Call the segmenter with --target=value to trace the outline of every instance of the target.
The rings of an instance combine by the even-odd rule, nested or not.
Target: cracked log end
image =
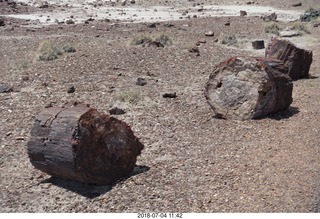
[[[37,115],[36,119],[31,131],[31,136],[28,145],[28,154],[31,162],[34,167],[53,176],[61,178],[75,180],[86,183],[101,185],[111,184],[120,178],[129,174],[133,169],[135,165],[137,156],[139,155],[144,147],[134,135],[130,127],[123,122],[84,105],[78,105],[74,107],[66,108],[53,107],[44,110]]]
[[[223,62],[216,66],[214,70],[210,75],[209,80],[206,85],[205,94],[207,101],[215,113],[215,117],[219,118],[239,120],[256,119],[279,111],[286,110],[292,102],[292,92],[293,86],[290,78],[281,72],[286,71],[286,68],[278,61],[272,61],[259,58],[249,57],[234,57],[224,62]]]

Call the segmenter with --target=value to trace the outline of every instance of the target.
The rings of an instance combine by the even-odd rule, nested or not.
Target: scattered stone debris
[[[193,47],[187,50],[192,53],[196,53],[197,56],[200,56],[200,51],[198,47]]]
[[[214,32],[213,31],[209,31],[205,33],[204,34],[204,35],[210,37],[214,36]]]
[[[253,48],[257,50],[260,49],[264,49],[265,47],[264,40],[256,40],[252,42],[252,44]]]
[[[277,14],[275,13],[273,13],[269,15],[265,15],[261,17],[263,20],[264,21],[269,22],[278,20],[277,19]]]
[[[13,92],[13,88],[12,87],[5,84],[0,84],[0,93],[6,93]]]
[[[243,17],[247,15],[247,12],[243,10],[240,10],[240,16]]]
[[[305,22],[309,22],[316,19],[320,16],[320,9],[309,9],[308,11],[300,16],[300,20]]]
[[[74,93],[75,92],[75,88],[73,84],[72,86],[69,87],[67,91],[67,93]]]
[[[165,98],[176,98],[177,97],[176,92],[172,93],[164,93],[163,96]]]
[[[144,78],[138,78],[136,82],[136,85],[143,86],[147,84],[147,80]]]
[[[302,6],[302,3],[300,2],[298,3],[292,4],[293,7],[297,7]]]
[[[122,109],[117,107],[113,107],[113,108],[109,110],[109,113],[112,115],[121,115],[126,113],[125,110]]]

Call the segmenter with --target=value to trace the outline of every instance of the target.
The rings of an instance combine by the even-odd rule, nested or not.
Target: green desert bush
[[[271,33],[277,35],[279,35],[279,31],[282,29],[275,23],[273,22],[271,23],[267,25],[266,25],[265,29],[265,33]]]
[[[46,61],[53,60],[57,58],[59,57],[57,56],[62,54],[62,52],[60,50],[53,46],[51,42],[47,41],[44,41],[40,43],[37,50],[36,55],[37,60]]]

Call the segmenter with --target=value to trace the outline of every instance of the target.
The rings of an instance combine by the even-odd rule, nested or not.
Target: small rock
[[[193,47],[187,50],[192,53],[198,53],[199,54],[200,53],[199,48],[195,47]]]
[[[44,106],[44,108],[48,108],[53,107],[53,106],[52,102],[49,103]]]
[[[176,92],[172,93],[164,93],[163,96],[165,98],[176,98],[177,97]]]
[[[154,23],[150,23],[152,24],[147,24],[147,27],[150,28],[156,28],[156,24]]]
[[[146,79],[142,78],[138,78],[136,84],[136,85],[143,86],[147,84],[147,83]]]
[[[169,23],[164,24],[164,27],[168,27],[169,28],[174,27],[174,25]]]
[[[13,133],[11,132],[7,132],[5,135],[8,137],[9,136]]]
[[[253,48],[257,50],[260,49],[264,49],[265,47],[264,40],[255,40],[257,41],[253,41],[252,44]]]
[[[29,81],[29,79],[30,79],[28,75],[24,75],[24,77],[23,75],[21,79],[23,80],[21,81]]]
[[[13,88],[9,86],[4,84],[0,84],[0,93],[6,93],[13,92]]]
[[[123,109],[116,107],[115,107],[111,109],[110,108],[109,113],[112,115],[121,115],[126,113]]]
[[[144,47],[155,47],[153,48],[159,47],[163,48],[165,46],[163,44],[157,41],[150,41],[152,42],[148,42],[142,45]]]
[[[64,22],[67,24],[75,24],[74,20],[70,19],[69,19]]]
[[[243,17],[247,15],[247,12],[242,10],[240,10],[240,16]]]
[[[39,6],[39,8],[48,8],[49,6],[48,2],[46,1],[42,2],[41,2]]]
[[[127,0],[122,0],[121,3],[122,6],[125,6],[127,2]]]
[[[5,26],[4,18],[0,17],[0,26]]]
[[[210,37],[214,36],[214,32],[213,31],[209,31],[205,33],[204,34],[204,35]]]
[[[72,86],[69,87],[67,91],[67,93],[74,93],[75,92],[75,88],[73,84]]]
[[[272,21],[276,21],[277,17],[277,14],[275,13],[273,13],[269,15],[265,15],[260,18],[264,19],[262,20],[268,22]]]
[[[16,140],[24,140],[26,138],[19,136],[21,137],[17,137]]]
[[[226,26],[230,26],[230,22],[229,21],[224,24]]]
[[[132,4],[135,4],[136,3],[135,0],[130,0],[131,5]]]
[[[300,2],[298,3],[292,4],[293,7],[297,7],[302,6],[302,3]]]
[[[320,25],[316,23],[312,25],[314,26],[312,27],[318,27]]]
[[[300,34],[301,33],[291,30],[285,30],[280,32],[279,31],[279,36],[284,37],[290,37],[299,36]]]
[[[200,44],[205,44],[206,43],[206,39],[201,39],[197,42]]]

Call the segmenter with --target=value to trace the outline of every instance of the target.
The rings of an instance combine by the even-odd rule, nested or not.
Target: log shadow
[[[150,167],[141,165],[136,165],[131,173],[127,176],[121,178],[117,181],[114,183],[110,185],[98,185],[88,184],[72,180],[63,179],[52,176],[51,177],[40,182],[40,184],[49,183],[53,184],[54,185],[76,193],[87,198],[92,199],[104,194],[112,190],[112,189],[115,185],[128,179],[133,176],[146,172],[150,169]]]
[[[287,110],[272,114],[267,117],[271,119],[278,120],[287,119],[300,112],[299,108],[295,107],[291,107],[291,105]]]

